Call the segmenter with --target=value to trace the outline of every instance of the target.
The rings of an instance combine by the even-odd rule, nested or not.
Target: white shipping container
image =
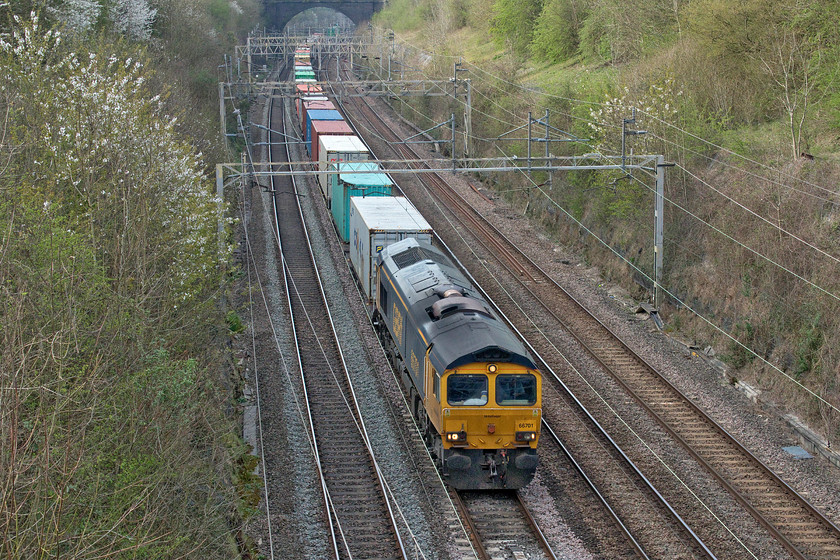
[[[350,250],[351,263],[363,287],[368,303],[372,303],[375,289],[375,267],[379,252],[386,246],[410,237],[430,243],[432,242],[432,228],[415,207],[405,197],[351,197],[349,218],[350,234]]]
[[[366,161],[370,159],[370,153],[362,140],[356,136],[346,135],[319,135],[318,167],[319,171],[317,178],[323,194],[328,202],[333,198],[330,187],[329,176],[325,173],[329,168],[330,163],[341,161],[347,162],[360,161]]]

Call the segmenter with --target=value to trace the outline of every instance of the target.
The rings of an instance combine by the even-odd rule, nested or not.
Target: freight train
[[[295,52],[296,106],[307,151],[318,167],[317,179],[335,223],[339,239],[347,244],[351,265],[367,300],[372,321],[399,377],[425,441],[445,482],[457,489],[519,489],[533,480],[538,462],[537,449],[541,424],[541,375],[528,351],[469,281],[442,251],[433,245],[432,228],[406,198],[394,195],[394,183],[377,162],[315,81],[308,47]]]

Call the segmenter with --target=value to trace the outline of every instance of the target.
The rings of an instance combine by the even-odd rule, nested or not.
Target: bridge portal
[[[266,18],[272,28],[277,29],[283,29],[290,20],[299,13],[315,8],[329,8],[345,15],[357,25],[362,22],[370,20],[375,12],[381,9],[385,5],[385,0],[359,0],[325,1],[321,0],[307,1],[300,1],[266,0],[265,5]]]

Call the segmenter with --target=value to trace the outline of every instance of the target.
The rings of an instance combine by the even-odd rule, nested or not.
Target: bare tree
[[[805,126],[817,82],[815,77],[822,63],[822,51],[820,45],[809,45],[794,29],[775,27],[772,31],[771,40],[766,50],[758,53],[757,57],[766,74],[775,85],[778,93],[778,98],[787,116],[792,154],[794,160],[803,153],[802,145]]]

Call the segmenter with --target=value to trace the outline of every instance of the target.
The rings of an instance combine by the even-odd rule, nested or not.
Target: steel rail
[[[306,383],[302,382],[303,401],[307,416],[310,440],[315,460],[315,464],[319,477],[329,531],[329,536],[334,558],[338,560],[340,556],[336,531],[331,513],[331,507],[326,479],[323,471],[310,403]],[[289,279],[290,272],[286,265],[282,239],[279,234],[279,216],[276,196],[272,195],[276,234],[276,239],[281,261],[281,268],[283,272],[284,289],[286,296],[291,328],[294,338],[299,371],[303,374],[303,367],[300,346],[293,308]],[[268,122],[271,123],[273,118],[273,103],[269,103],[268,116]],[[275,178],[271,178],[272,191],[277,191],[274,187]],[[269,142],[268,151],[270,157],[272,157],[272,147]],[[270,140],[271,130],[268,134]]]
[[[315,278],[330,323],[331,333],[340,356],[341,365],[350,391],[351,400],[362,438],[376,474],[377,482],[389,515],[389,521],[391,526],[402,557],[407,560],[408,556],[399,529],[397,519],[392,507],[381,470],[376,459],[361,411],[354,386],[348,371],[341,346],[329,308],[308,231],[300,204],[299,196],[295,196],[310,260],[315,271]],[[298,349],[298,360],[304,388],[307,408],[311,429],[313,446],[318,447],[314,424],[309,403],[309,397],[306,388],[305,375],[296,328],[294,328],[296,345]],[[320,455],[316,452],[318,467],[328,506],[339,521],[338,513],[329,497],[329,488],[321,467]],[[291,272],[281,246],[281,252],[284,271],[284,279],[287,283],[287,297],[291,297],[288,287],[288,277]],[[295,193],[300,192],[297,183],[292,176],[292,182]],[[334,549],[338,557],[337,539],[333,531]],[[277,212],[275,196],[275,218],[279,228],[279,217]],[[287,157],[291,159],[287,145],[285,149]],[[286,126],[286,118],[282,119],[284,130]],[[332,519],[329,523],[332,530]],[[269,151],[273,148],[269,144]]]
[[[611,437],[586,408],[584,404],[579,400],[552,369],[548,367],[546,362],[507,316],[502,312],[500,307],[481,286],[457,258],[454,253],[440,237],[436,235],[437,239],[471,281],[482,293],[535,355],[540,360],[545,364],[547,369],[559,383],[565,392],[576,404],[623,459],[625,463],[634,471],[652,493],[677,522],[680,527],[687,533],[707,558],[715,559],[716,557],[702,540],[688,525],[665,498]],[[617,521],[622,531],[628,536],[632,546],[643,559],[649,557],[621,520],[595,487],[596,493]],[[373,126],[375,120],[384,126],[384,123],[377,113],[370,111],[365,111],[366,117]],[[580,466],[563,445],[563,450],[576,466]],[[389,128],[383,126],[376,131],[382,134]],[[447,187],[449,186],[443,178],[436,178]],[[480,229],[486,237],[490,237],[485,228]],[[585,475],[586,482],[591,483],[590,479]],[[398,149],[406,146],[398,144]],[[544,419],[543,421],[548,427],[553,432]],[[445,192],[445,187],[438,189]],[[491,228],[495,230],[495,227],[488,223]],[[462,210],[461,214],[468,214]],[[391,148],[397,151],[392,144]],[[454,196],[449,200],[455,200]]]
[[[643,367],[648,374],[675,396],[702,422],[706,424],[773,483],[781,487],[781,492],[790,498],[829,533],[834,533],[835,544],[827,543],[831,554],[840,554],[840,529],[749,451],[731,434],[711,418],[660,373],[646,360],[634,351],[616,334],[567,291],[491,223],[481,217],[499,238],[503,239],[531,266],[538,271],[543,281],[549,283],[571,302],[575,307],[609,335],[610,339],[618,343],[622,351]],[[545,299],[523,282],[522,287],[532,294],[541,307],[569,332],[587,353],[603,367],[642,408],[664,429],[706,470],[781,544],[797,559],[804,560],[811,555],[804,552],[774,523],[717,468],[680,434],[678,429],[669,422],[640,395],[613,366],[607,363],[603,353],[592,348],[578,331],[570,326],[568,321],[546,304]],[[464,206],[481,216],[464,201]],[[764,508],[772,512],[773,508]]]
[[[558,559],[551,546],[533,515],[519,492],[517,490],[516,495],[516,499],[522,513],[526,519],[533,532],[536,536],[542,550],[550,560],[558,560]]]
[[[645,560],[650,560],[649,556],[617,513],[611,506],[606,498],[600,491],[597,486],[586,473],[585,470],[575,458],[570,449],[563,443],[561,439],[547,422],[543,421],[543,426],[554,441],[565,455],[578,473],[584,480],[589,488],[593,492],[629,541],[639,557]]]
[[[476,214],[496,236],[502,239],[546,280],[557,289],[620,345],[622,350],[644,367],[653,377],[681,400],[695,414],[707,424],[761,473],[780,488],[781,494],[788,496],[811,517],[826,532],[826,537],[812,539],[818,541],[827,539],[835,541],[812,545],[816,550],[812,552],[803,552],[799,547],[807,547],[812,542],[800,537],[798,546],[791,541],[799,535],[786,535],[782,528],[768,519],[727,477],[699,452],[668,422],[641,397],[604,358],[602,354],[591,348],[576,331],[569,327],[567,321],[561,318],[527,285],[523,285],[535,298],[578,342],[650,415],[665,430],[706,470],[781,544],[796,558],[803,560],[823,548],[829,554],[840,554],[840,529],[747,449],[732,435],[713,420],[643,358],[633,351],[610,329],[589,311],[511,241],[476,210],[464,202],[463,206]],[[772,512],[772,508],[766,507],[766,511]]]
[[[468,535],[473,546],[474,551],[480,560],[491,560],[491,557],[484,546],[477,529],[467,507],[458,491],[450,488],[449,494],[453,503],[454,503],[462,518],[466,523],[468,531]]]

